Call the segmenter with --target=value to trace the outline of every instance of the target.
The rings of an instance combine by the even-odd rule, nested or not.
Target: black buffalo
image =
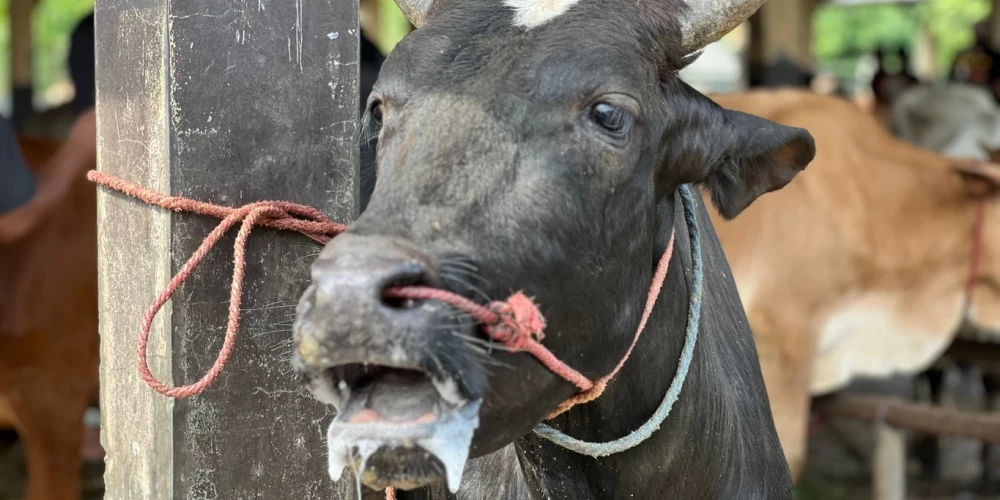
[[[593,379],[608,373],[623,355],[637,326],[653,270],[675,227],[678,241],[663,293],[634,355],[603,396],[548,423],[572,436],[595,442],[620,438],[646,421],[660,402],[675,373],[686,325],[692,262],[677,188],[690,182],[706,187],[723,216],[733,218],[759,196],[786,185],[815,155],[809,133],[722,108],[681,81],[676,74],[704,46],[747,18],[764,0],[396,0],[417,28],[389,55],[367,104],[363,140],[377,143],[377,179],[367,209],[348,231],[328,245],[313,265],[313,283],[299,303],[293,362],[316,397],[337,407],[338,415],[329,431],[332,475],[351,464],[370,488],[401,487],[410,498],[453,494],[416,489],[444,482],[462,498],[659,499],[792,499],[792,482],[776,436],[752,339],[728,266],[703,205],[698,202],[697,219],[703,233],[705,281],[701,335],[681,398],[663,427],[639,447],[600,460],[579,456],[529,432],[576,389],[529,355],[494,349],[467,316],[439,302],[386,299],[383,290],[404,284],[444,288],[484,303],[522,290],[536,299],[548,321],[544,343],[561,359]]]

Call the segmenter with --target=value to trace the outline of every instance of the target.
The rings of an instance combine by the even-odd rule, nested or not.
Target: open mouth
[[[478,425],[479,401],[469,401],[462,396],[454,380],[434,378],[421,371],[369,364],[350,364],[328,368],[321,378],[311,385],[318,398],[337,407],[338,413],[328,429],[329,473],[335,481],[341,477],[344,467],[350,465],[364,484],[376,490],[391,486],[403,489],[414,489],[445,479],[453,494],[458,488],[474,432]]]

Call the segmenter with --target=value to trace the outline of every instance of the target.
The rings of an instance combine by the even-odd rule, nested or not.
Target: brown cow
[[[78,170],[79,175],[74,185],[47,216],[29,234],[12,243],[0,245],[0,427],[15,427],[25,447],[29,472],[27,500],[67,500],[80,498],[80,455],[83,414],[89,403],[95,399],[98,382],[97,275],[96,235],[96,190],[84,177],[84,170]],[[47,176],[48,160],[57,149],[58,144],[22,139],[21,145],[28,162],[40,177]],[[92,169],[96,163],[96,156],[88,160]]]
[[[847,101],[793,90],[780,90],[713,96],[721,106],[809,130],[816,140],[817,154],[811,166],[782,190],[762,197],[735,220],[727,222],[713,212],[713,221],[732,269],[755,337],[773,413],[785,454],[796,476],[803,468],[810,397],[843,388],[855,377],[921,372],[947,348],[963,318],[966,286],[970,276],[974,229],[978,204],[998,187],[997,171],[968,161],[952,160],[895,139],[872,116]],[[981,327],[1000,328],[1000,233],[987,226],[969,318]],[[997,221],[998,204],[990,199],[984,220]]]

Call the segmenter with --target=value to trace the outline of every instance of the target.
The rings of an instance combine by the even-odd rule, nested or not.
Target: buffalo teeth
[[[342,394],[338,394],[328,382],[318,376],[309,380],[310,389],[316,399],[325,404],[332,405],[339,409],[346,403],[347,399],[342,397]]]
[[[466,402],[465,398],[463,398],[454,379],[450,378],[441,379],[435,378],[431,378],[432,382],[442,400],[443,400],[453,406],[458,407],[463,406]]]

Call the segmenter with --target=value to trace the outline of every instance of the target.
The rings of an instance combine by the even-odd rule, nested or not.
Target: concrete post
[[[358,0],[221,2],[214,0],[98,0],[96,7],[99,169],[163,192],[234,206],[265,199],[282,199],[315,206],[336,220],[349,221],[357,215],[357,148],[354,142],[358,93]],[[291,321],[297,299],[307,285],[310,257],[320,249],[303,237],[258,228],[250,239],[242,321],[235,351],[218,382],[201,396],[174,401],[151,391],[137,376],[135,347],[138,325],[146,307],[217,222],[202,216],[169,213],[103,190],[99,198],[99,232],[103,439],[107,451],[106,498],[113,500],[291,499],[344,500],[355,497],[353,478],[336,485],[327,476],[324,431],[331,414],[303,391],[290,372]],[[150,348],[152,371],[163,381],[179,385],[194,382],[210,367],[221,347],[232,268],[232,235],[221,243],[157,319]]]

